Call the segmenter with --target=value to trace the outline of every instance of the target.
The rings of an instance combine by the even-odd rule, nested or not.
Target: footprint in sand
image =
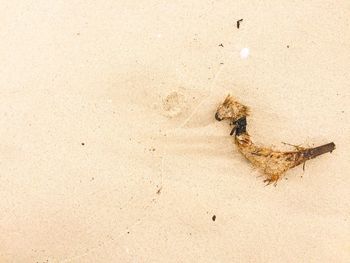
[[[171,118],[178,116],[183,112],[186,107],[186,105],[185,96],[181,93],[174,91],[173,91],[163,99],[163,114],[168,117]]]

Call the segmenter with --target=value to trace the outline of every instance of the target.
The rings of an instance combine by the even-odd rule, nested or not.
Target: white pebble
[[[240,57],[243,59],[249,58],[248,57],[250,53],[250,52],[249,48],[243,48],[244,49],[241,49],[240,53]]]

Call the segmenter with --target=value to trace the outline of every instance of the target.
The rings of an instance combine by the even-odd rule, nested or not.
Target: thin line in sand
[[[179,129],[183,128],[193,117],[197,112],[200,107],[212,96],[212,91],[215,84],[220,74],[226,66],[227,64],[226,62],[224,65],[220,65],[220,67],[216,74],[214,76],[213,80],[210,85],[209,88],[209,95],[200,102],[194,109],[190,114],[181,124],[174,128],[167,130],[166,133],[167,134],[177,131]],[[234,53],[233,51],[229,56],[228,60],[230,60],[232,57]]]

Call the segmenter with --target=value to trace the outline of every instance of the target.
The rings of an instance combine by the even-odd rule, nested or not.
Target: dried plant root
[[[294,151],[277,151],[270,148],[258,146],[253,143],[246,129],[247,125],[246,117],[247,117],[249,111],[247,107],[234,100],[234,98],[229,95],[219,107],[214,117],[219,121],[227,119],[233,124],[233,128],[230,134],[234,136],[234,140],[239,150],[245,157],[248,160],[253,164],[253,166],[259,169],[265,177],[264,182],[268,184],[274,183],[276,185],[278,180],[284,175],[286,171],[301,164],[305,164],[305,162],[318,156],[326,153],[331,152],[335,149],[335,145],[333,142],[320,146],[312,148],[307,148],[296,146]]]
[[[235,143],[242,154],[252,163],[254,167],[258,168],[266,177],[264,182],[268,184],[275,183],[281,178],[286,171],[301,164],[303,164],[307,161],[325,153],[332,152],[335,148],[335,143],[330,143],[320,146],[313,148],[300,148],[294,151],[277,151],[270,148],[260,147],[254,144],[250,139],[249,134],[244,133],[235,137]]]

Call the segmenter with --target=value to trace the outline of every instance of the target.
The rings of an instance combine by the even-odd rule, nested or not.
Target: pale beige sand
[[[350,257],[350,48],[350,4],[346,1],[116,1],[17,1],[2,1],[0,35],[1,139],[0,162],[0,262],[350,262]],[[230,130],[227,124],[216,122],[213,116],[217,105],[229,91],[252,108],[249,130],[255,141],[283,148],[282,141],[294,144],[315,145],[335,141],[336,151],[307,163],[305,173],[300,166],[293,170],[275,187],[265,187],[258,175],[236,150],[228,134]],[[252,55],[244,60],[239,57],[239,50],[249,47]],[[240,29],[236,29],[236,20],[243,18]]]

